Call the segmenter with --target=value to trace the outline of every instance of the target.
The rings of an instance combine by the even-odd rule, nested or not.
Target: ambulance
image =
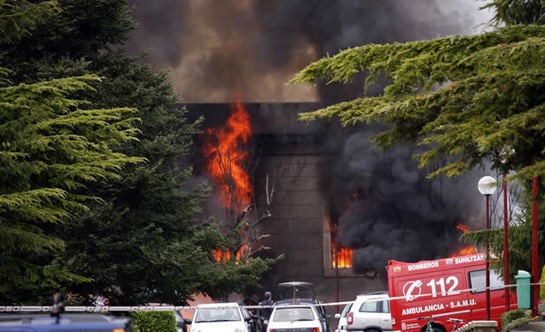
[[[418,332],[425,331],[429,323],[435,332],[452,331],[455,326],[460,327],[460,324],[478,320],[487,320],[488,315],[501,326],[501,315],[506,309],[505,289],[503,280],[494,270],[490,270],[489,275],[490,286],[488,295],[486,289],[486,254],[474,254],[463,256],[414,262],[405,262],[390,260],[387,265],[388,289],[393,331],[411,331]],[[509,307],[512,311],[517,308],[517,301],[514,288],[509,290]]]

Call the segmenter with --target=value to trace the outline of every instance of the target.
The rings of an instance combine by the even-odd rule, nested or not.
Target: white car
[[[314,304],[304,303],[298,304],[286,304],[276,305],[273,309],[267,327],[267,332],[282,331],[299,332],[297,331],[305,332],[309,331],[316,332],[325,332],[324,322],[322,320],[319,312]]]
[[[347,319],[347,331],[372,331],[379,332],[392,330],[392,322],[389,301],[389,297],[387,292],[376,292],[362,295],[358,295],[351,306],[348,310]]]
[[[192,319],[190,331],[193,332],[216,332],[220,331],[225,332],[251,332],[252,318],[236,303],[230,302],[228,303],[221,303],[199,304],[196,309]]]
[[[338,320],[337,325],[337,329],[336,327],[335,332],[346,332],[347,330],[347,317],[350,309],[353,303],[354,302],[349,302],[351,303],[347,303],[340,314],[339,313],[335,314],[335,318]]]

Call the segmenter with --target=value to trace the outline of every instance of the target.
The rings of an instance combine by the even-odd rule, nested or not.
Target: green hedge
[[[141,311],[139,312],[133,312],[132,314],[135,328],[136,332],[175,332],[177,331],[175,315],[173,311]]]
[[[502,321],[502,331],[505,332],[511,331],[516,328],[521,326],[527,323],[531,318],[527,311],[519,309],[508,311],[503,313],[501,317]]]

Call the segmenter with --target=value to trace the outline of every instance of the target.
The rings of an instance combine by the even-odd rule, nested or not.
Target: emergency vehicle
[[[388,289],[393,331],[412,331],[416,332],[425,331],[427,323],[430,322],[435,331],[451,331],[456,322],[460,328],[460,321],[467,322],[478,320],[487,320],[486,267],[486,254],[475,254],[471,255],[414,262],[405,262],[390,260],[387,265],[388,283]],[[490,284],[490,320],[496,320],[501,327],[501,315],[505,310],[505,299],[504,282],[494,270],[490,270],[489,276]],[[515,290],[510,291],[510,310],[517,309],[517,304]]]

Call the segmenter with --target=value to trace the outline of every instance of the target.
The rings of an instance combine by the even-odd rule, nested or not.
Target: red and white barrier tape
[[[174,310],[178,311],[193,310],[197,308],[197,306],[179,306],[157,305],[142,305],[138,306],[65,306],[65,312],[85,312],[96,313],[119,312],[150,311],[169,311]],[[0,306],[0,313],[33,312],[49,312],[52,306],[28,306],[22,305],[20,306]],[[345,305],[354,301],[343,301],[341,302],[337,302],[319,303],[320,306],[336,306]],[[273,306],[249,305],[242,305],[241,307],[248,309],[262,309]],[[391,300],[401,300],[406,298],[403,295],[398,297],[387,297]],[[516,287],[516,284],[511,284],[498,288],[494,288],[494,290],[502,289],[506,287]],[[457,290],[457,293],[475,291],[475,289],[464,289],[462,290]],[[432,296],[432,294],[419,294],[418,297]],[[535,285],[540,285],[540,283],[530,283],[526,286]],[[219,307],[224,306],[226,304],[218,303]],[[377,302],[382,300],[385,298],[377,298]],[[484,291],[484,289],[478,289],[478,291]]]

